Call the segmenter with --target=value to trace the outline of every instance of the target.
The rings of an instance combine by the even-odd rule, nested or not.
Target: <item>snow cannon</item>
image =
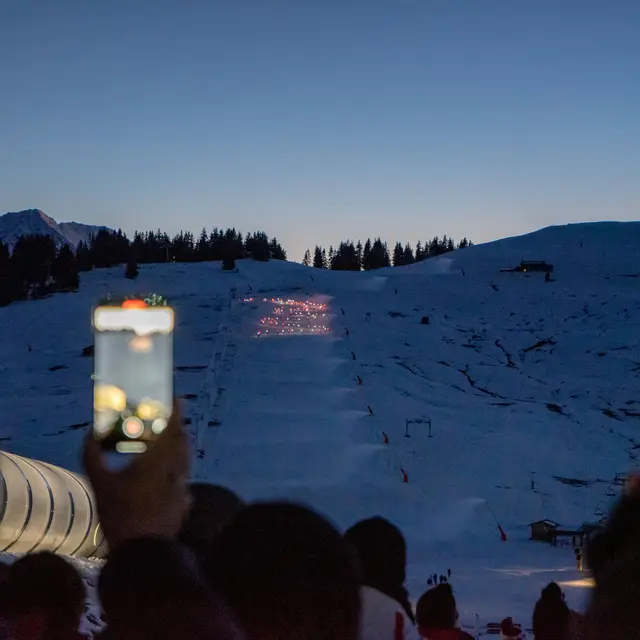
[[[98,521],[95,500],[88,481],[76,474],[57,466],[0,451],[0,552],[23,553],[46,551],[79,557],[104,557],[106,553],[106,544]]]

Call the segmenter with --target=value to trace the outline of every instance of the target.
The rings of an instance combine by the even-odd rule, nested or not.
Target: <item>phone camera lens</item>
[[[134,439],[139,437],[143,434],[144,430],[144,424],[138,417],[132,416],[125,419],[122,424],[122,429],[124,434],[129,438]]]

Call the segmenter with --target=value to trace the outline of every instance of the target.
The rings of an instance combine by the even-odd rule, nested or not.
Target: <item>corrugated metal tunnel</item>
[[[80,476],[57,466],[0,451],[0,552],[19,553],[46,551],[81,557],[103,557],[106,550],[104,539],[98,521],[94,498],[88,482]]]

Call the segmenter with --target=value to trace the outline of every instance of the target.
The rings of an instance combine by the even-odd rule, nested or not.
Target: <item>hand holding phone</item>
[[[100,443],[90,436],[86,438],[84,450],[84,468],[91,482],[96,501],[99,518],[110,550],[127,540],[145,537],[159,537],[172,538],[176,536],[190,505],[190,494],[188,486],[190,459],[188,442],[179,409],[176,404],[166,428],[149,450],[138,456],[126,467],[116,470],[109,468],[107,461],[108,454],[103,451]]]

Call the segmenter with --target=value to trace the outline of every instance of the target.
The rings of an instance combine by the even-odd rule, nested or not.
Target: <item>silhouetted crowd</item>
[[[401,530],[380,516],[358,522],[342,535],[326,518],[303,506],[284,502],[245,503],[229,489],[207,484],[189,484],[190,458],[182,421],[177,410],[168,427],[148,451],[135,457],[131,465],[116,472],[106,467],[99,445],[90,438],[85,441],[84,466],[93,487],[99,515],[110,551],[98,579],[97,589],[103,613],[104,628],[95,637],[102,639],[162,640],[166,639],[271,640],[466,640],[472,637],[458,627],[458,614],[449,571],[429,576],[430,588],[421,595],[414,610],[405,586],[406,546]],[[611,514],[605,530],[590,543],[587,553],[595,584],[585,617],[569,609],[559,586],[553,582],[543,590],[533,612],[533,633],[538,640],[597,640],[640,637],[640,483],[635,477]],[[10,565],[0,565],[0,640],[77,640],[86,597],[84,582],[74,567],[62,557],[46,552],[26,555]],[[505,638],[523,638],[523,630],[507,617],[495,632]]]

